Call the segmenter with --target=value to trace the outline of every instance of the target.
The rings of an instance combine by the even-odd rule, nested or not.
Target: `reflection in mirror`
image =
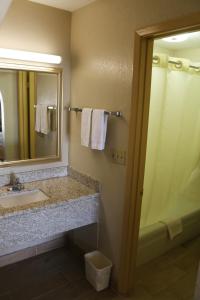
[[[52,73],[33,71],[15,70],[1,69],[0,72],[0,159],[1,163],[6,162],[39,158],[54,157],[58,156],[58,135],[59,85],[59,73]]]
[[[3,98],[1,92],[0,93],[0,161],[3,161],[4,159],[4,157],[5,153],[4,155],[5,143],[5,139],[4,135],[5,131],[4,114],[4,107]]]

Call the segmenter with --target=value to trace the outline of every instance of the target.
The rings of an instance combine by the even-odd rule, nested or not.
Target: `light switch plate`
[[[126,151],[123,150],[113,149],[111,151],[111,157],[113,162],[117,164],[124,165],[126,165]]]

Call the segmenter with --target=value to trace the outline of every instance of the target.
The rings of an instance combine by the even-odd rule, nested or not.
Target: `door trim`
[[[150,98],[151,78],[153,43],[154,38],[163,37],[172,34],[177,34],[192,30],[200,30],[200,12],[194,14],[152,26],[136,31],[135,38],[133,71],[132,97],[129,135],[128,156],[126,182],[126,191],[125,198],[122,234],[122,240],[120,263],[120,268],[118,284],[118,292],[124,294],[130,294],[134,288],[138,242],[141,209],[143,189],[144,172],[146,155],[147,133]]]

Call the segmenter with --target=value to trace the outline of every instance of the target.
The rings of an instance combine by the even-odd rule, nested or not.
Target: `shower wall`
[[[160,54],[160,64],[153,66],[150,107],[148,135],[143,198],[141,218],[141,227],[153,224],[164,219],[179,217],[196,209],[200,208],[200,142],[200,72],[192,70],[188,66],[192,63],[186,59],[181,59],[183,66],[179,69],[167,63],[169,58],[167,54]],[[176,61],[178,58],[172,58]]]

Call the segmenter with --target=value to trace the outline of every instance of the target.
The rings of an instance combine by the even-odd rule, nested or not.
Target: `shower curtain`
[[[182,59],[170,58],[160,53],[157,57],[156,64],[153,65],[152,77],[149,122],[146,159],[143,197],[141,219],[141,227],[149,225],[170,217],[180,216],[185,206],[190,208],[200,203],[200,73],[198,69],[191,69],[189,60]],[[177,64],[169,64],[169,59],[179,63]]]

